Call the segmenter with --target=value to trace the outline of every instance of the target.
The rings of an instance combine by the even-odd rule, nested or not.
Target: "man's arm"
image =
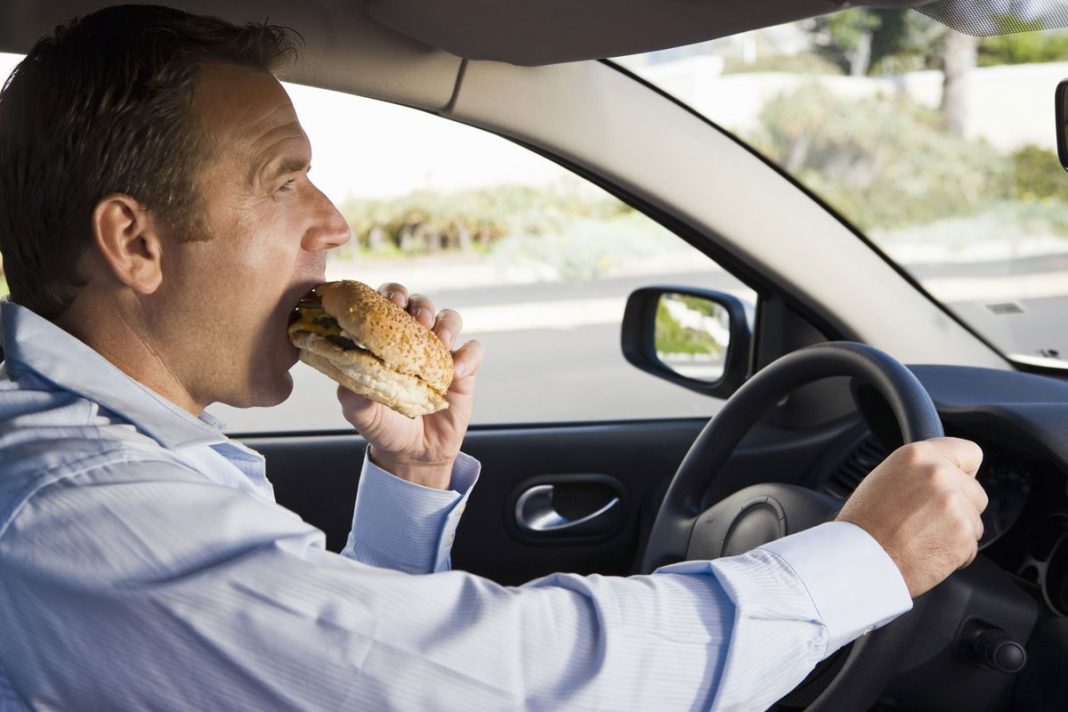
[[[480,470],[479,462],[461,452],[453,466],[448,489],[431,488],[402,479],[383,470],[365,457],[356,500],[351,531],[342,555],[362,563],[391,568],[410,573],[428,573],[448,570],[451,566],[451,551],[456,529]]]
[[[828,652],[840,627],[793,571],[807,566],[802,559],[760,550],[729,561],[691,563],[676,571],[634,578],[557,575],[513,589],[459,571],[421,576],[363,565],[322,550],[322,534],[283,509],[165,463],[123,463],[49,486],[31,498],[0,537],[0,629],[6,631],[0,661],[20,697],[29,704],[110,708],[340,709],[709,708],[715,699],[771,700],[787,690]],[[747,586],[780,605],[755,607],[738,593]],[[799,547],[826,556],[827,546]]]

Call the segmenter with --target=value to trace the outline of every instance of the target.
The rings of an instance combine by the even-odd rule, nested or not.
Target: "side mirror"
[[[702,394],[720,398],[727,398],[743,383],[749,371],[752,331],[745,303],[732,295],[716,291],[677,286],[652,286],[638,289],[629,296],[622,323],[621,345],[625,358],[639,369]]]

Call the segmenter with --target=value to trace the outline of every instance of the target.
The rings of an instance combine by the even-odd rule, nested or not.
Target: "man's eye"
[[[289,179],[277,189],[281,192],[292,192],[295,188],[296,179]]]

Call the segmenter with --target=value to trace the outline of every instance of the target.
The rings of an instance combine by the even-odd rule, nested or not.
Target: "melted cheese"
[[[299,319],[290,326],[290,330],[300,330],[325,336],[340,336],[344,333],[335,321],[332,326],[326,327],[316,321],[322,319],[333,319],[320,307],[305,307],[300,310]]]

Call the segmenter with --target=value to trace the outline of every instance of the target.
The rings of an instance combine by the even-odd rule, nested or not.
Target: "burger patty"
[[[321,306],[315,305],[303,306],[295,312],[293,322],[297,324],[298,329],[321,335],[337,345],[345,349],[363,351],[374,356],[374,354],[347,336],[335,318],[326,313]]]

